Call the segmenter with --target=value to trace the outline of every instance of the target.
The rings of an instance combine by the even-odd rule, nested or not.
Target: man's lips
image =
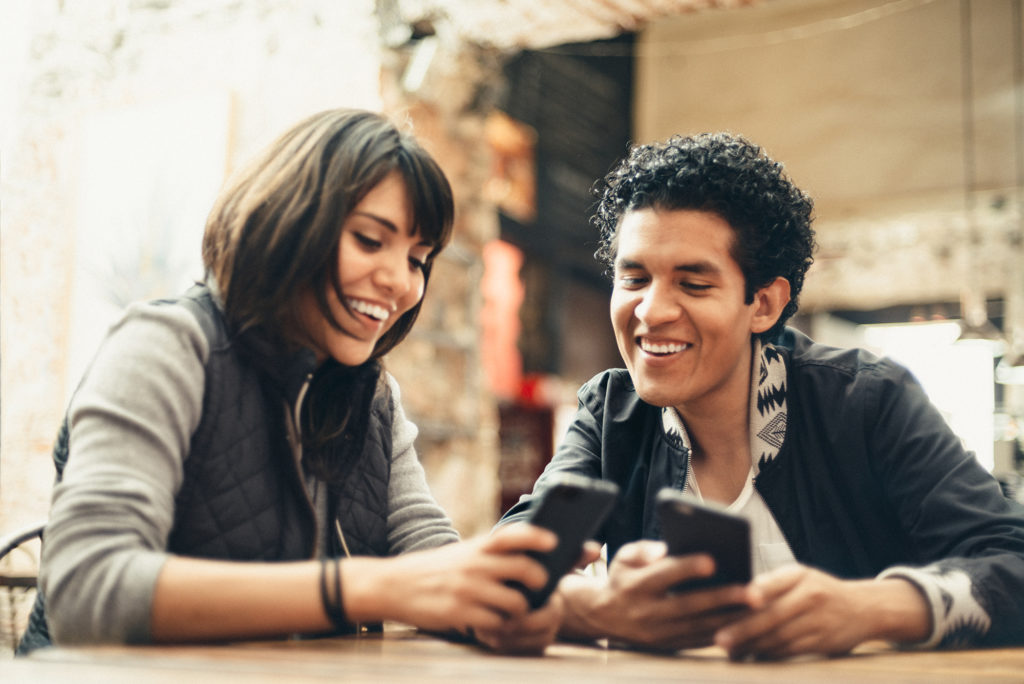
[[[657,355],[667,355],[681,352],[691,347],[689,343],[667,340],[651,340],[644,337],[638,337],[637,342],[640,349],[647,353]]]

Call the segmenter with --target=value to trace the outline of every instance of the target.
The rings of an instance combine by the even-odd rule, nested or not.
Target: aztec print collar
[[[756,338],[753,343],[751,388],[750,395],[749,420],[750,450],[754,477],[761,468],[777,456],[784,440],[787,422],[786,369],[783,357],[772,344],[763,344]],[[677,449],[691,450],[691,442],[681,417],[675,407],[663,407],[661,413],[663,430],[666,438]]]

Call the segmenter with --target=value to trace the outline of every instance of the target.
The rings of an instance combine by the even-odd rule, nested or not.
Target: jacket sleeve
[[[903,577],[915,584],[931,604],[933,631],[923,647],[957,647],[1024,643],[1024,508],[1004,496],[998,483],[964,447],[910,373],[892,363],[874,386],[877,390],[869,394],[866,416],[876,416],[877,424],[869,430],[880,478],[904,529],[913,545],[909,555],[922,560],[922,565],[889,567],[879,575]]]
[[[137,305],[109,332],[68,407],[70,454],[60,482],[55,486],[41,563],[40,589],[46,600],[46,617],[55,643],[114,642],[147,642],[150,637],[151,593],[167,555],[166,545],[174,517],[174,498],[182,483],[184,458],[201,413],[208,346],[195,318],[181,306]]]
[[[393,554],[434,547],[457,541],[459,537],[447,515],[431,494],[422,465],[419,461],[414,446],[414,440],[418,433],[417,426],[407,419],[402,408],[399,386],[389,373],[387,377],[393,404],[392,447],[392,462],[390,478],[388,485],[388,544]]]
[[[535,483],[532,492],[524,495],[502,516],[498,526],[527,519],[533,504],[541,498],[555,475],[569,473],[596,479],[602,478],[601,438],[602,434],[602,403],[597,400],[602,394],[601,387],[604,383],[606,375],[599,375],[578,390],[578,409],[553,457]]]

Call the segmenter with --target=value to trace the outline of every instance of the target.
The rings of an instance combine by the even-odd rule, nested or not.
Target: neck
[[[749,424],[749,409],[751,386],[751,356],[748,352],[745,362],[745,372],[738,372],[735,380],[712,400],[698,406],[688,405],[677,407],[682,417],[691,440],[692,454],[691,463],[703,496],[709,499],[730,504],[741,491],[751,466]]]

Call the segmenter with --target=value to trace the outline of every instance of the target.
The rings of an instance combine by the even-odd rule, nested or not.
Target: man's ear
[[[756,334],[769,330],[777,321],[786,305],[790,300],[790,284],[786,278],[777,277],[774,281],[758,290],[754,294],[754,314],[751,324],[751,332]]]

